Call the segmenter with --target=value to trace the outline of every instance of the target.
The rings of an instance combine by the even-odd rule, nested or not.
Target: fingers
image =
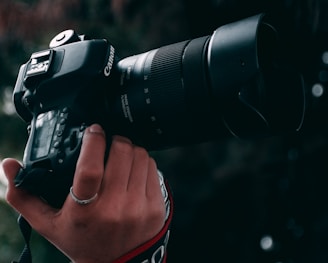
[[[151,158],[149,162],[148,175],[147,183],[146,188],[146,194],[149,199],[154,200],[159,200],[159,201],[164,203],[164,199],[160,188],[160,180],[158,174],[157,167],[155,161]]]
[[[102,185],[102,191],[109,193],[112,195],[118,195],[124,192],[129,192],[135,195],[143,196],[156,197],[161,196],[159,180],[157,173],[157,167],[155,161],[151,158],[146,150],[140,147],[134,145],[126,138],[119,136],[114,136],[112,143],[108,160]]]
[[[103,185],[103,191],[113,194],[115,193],[119,194],[123,192],[131,191],[145,195],[150,158],[146,150],[140,147],[133,145],[129,139],[119,136],[114,136],[113,138],[104,178]]]
[[[112,142],[106,166],[105,174],[102,186],[104,193],[111,193],[111,195],[119,194],[126,191],[128,183],[134,156],[134,147],[129,139],[119,136],[113,136]]]
[[[134,155],[131,172],[129,179],[128,185],[127,187],[129,192],[133,192],[134,194],[139,195],[145,196],[146,194],[146,188],[148,176],[149,168],[150,158],[148,154],[145,149],[139,147],[135,147],[134,150]]]
[[[104,172],[104,158],[106,147],[106,141],[105,134],[103,130],[100,125],[94,124],[87,128],[84,135],[80,154],[79,158],[77,162],[75,174],[73,184],[73,189],[75,196],[81,199],[88,199],[94,196],[99,190],[102,180]]]

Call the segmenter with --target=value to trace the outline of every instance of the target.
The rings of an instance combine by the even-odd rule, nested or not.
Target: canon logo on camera
[[[107,78],[109,76],[114,62],[114,56],[115,50],[113,46],[110,46],[110,54],[108,59],[107,64],[104,69],[104,74]]]

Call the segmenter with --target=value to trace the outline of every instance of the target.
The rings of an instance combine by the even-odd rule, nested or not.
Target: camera
[[[27,63],[23,64],[19,71],[13,95],[13,99],[17,113],[28,124],[29,136],[25,149],[23,160],[24,167],[15,178],[16,186],[24,188],[38,195],[55,207],[61,207],[71,186],[85,128],[92,123],[102,124],[108,138],[115,134],[123,135],[150,151],[193,144],[235,136],[243,138],[253,138],[297,131],[302,125],[305,104],[303,80],[301,75],[283,66],[279,57],[280,42],[277,32],[263,13],[219,27],[212,35],[188,40],[158,48],[141,54],[119,59],[113,46],[105,39],[91,39],[72,30],[63,31],[52,39],[49,49],[33,53]]]

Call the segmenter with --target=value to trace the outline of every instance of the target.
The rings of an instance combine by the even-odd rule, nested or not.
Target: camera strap
[[[21,214],[20,214],[17,221],[24,239],[25,241],[25,245],[19,259],[19,261],[13,261],[10,263],[32,263],[32,257],[30,247],[30,240],[32,229],[30,225]]]

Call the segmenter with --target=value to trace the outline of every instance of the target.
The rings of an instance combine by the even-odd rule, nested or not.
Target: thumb
[[[2,165],[4,173],[8,181],[8,183],[7,196],[12,190],[12,188],[15,188],[14,183],[14,179],[16,175],[19,171],[21,167],[21,165],[17,160],[10,158],[8,158],[3,160]]]
[[[3,160],[2,165],[4,173],[8,181],[8,186],[6,195],[6,199],[8,203],[20,212],[18,208],[21,201],[28,195],[24,190],[20,189],[19,189],[15,186],[14,181],[15,177],[19,171],[22,167],[20,163],[15,159],[10,158],[6,158],[8,159]]]
[[[57,211],[45,203],[38,197],[29,193],[23,189],[16,187],[14,183],[14,179],[17,174],[22,167],[18,161],[14,159],[8,158],[3,161],[3,170],[8,181],[8,186],[6,195],[6,199],[9,204],[20,213],[30,223],[33,228],[37,230],[44,227],[46,217],[51,217]]]

